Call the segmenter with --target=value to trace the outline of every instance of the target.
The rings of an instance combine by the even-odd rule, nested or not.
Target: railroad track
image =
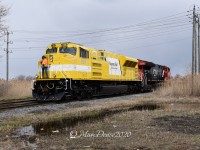
[[[58,101],[41,101],[41,102],[34,99],[28,98],[26,99],[16,99],[4,100],[0,100],[0,112],[2,111],[16,108],[29,107],[41,105],[44,105],[52,103],[60,104],[63,103],[75,101],[81,101],[79,100],[74,100]],[[108,95],[106,96],[101,96],[84,99],[80,100],[82,101],[95,99],[106,98],[110,98],[114,96]],[[116,94],[115,96],[117,96]]]
[[[18,108],[22,107],[33,106],[39,105],[39,104],[36,100],[32,99],[15,99],[11,100],[1,100],[0,103],[0,111],[8,109]]]
[[[31,98],[23,99],[18,99],[4,100],[0,100],[0,112],[6,110],[17,108],[27,107],[41,105],[39,106],[44,105],[46,105],[52,103],[56,104],[63,103],[71,102],[76,101],[83,101],[99,99],[110,98],[124,96],[133,95],[131,94],[115,94],[113,95],[101,95],[90,98],[86,98],[81,100],[74,100],[58,101],[46,101],[40,102]]]

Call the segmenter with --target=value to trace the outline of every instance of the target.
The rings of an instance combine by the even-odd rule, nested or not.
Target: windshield
[[[60,48],[60,53],[68,53],[74,55],[76,55],[76,48],[70,47],[72,48],[67,47],[69,48]]]
[[[57,53],[57,49],[55,48],[53,49],[48,49],[46,50],[46,54],[55,53]]]

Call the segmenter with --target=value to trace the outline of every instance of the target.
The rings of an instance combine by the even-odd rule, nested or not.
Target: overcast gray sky
[[[191,63],[191,56],[192,26],[186,14],[193,14],[187,11],[192,9],[194,4],[200,6],[200,0],[4,0],[3,3],[10,8],[10,13],[7,19],[6,23],[9,27],[9,31],[13,32],[9,39],[14,43],[9,47],[12,52],[10,55],[10,78],[15,77],[21,74],[34,76],[38,71],[37,62],[45,51],[45,49],[50,43],[69,41],[85,45],[86,46],[118,53],[132,57],[152,61],[159,64],[169,66],[172,71],[172,75],[179,74],[184,74],[187,66]],[[3,56],[0,61],[0,78],[5,78],[6,72],[6,60],[4,48],[6,43],[0,45],[2,49],[0,53]]]

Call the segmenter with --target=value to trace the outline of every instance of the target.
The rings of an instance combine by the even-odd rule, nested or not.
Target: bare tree
[[[177,74],[173,77],[176,78],[181,78],[181,75],[179,74]]]
[[[4,33],[5,29],[6,31],[8,27],[5,25],[5,17],[7,16],[9,12],[9,8],[2,4],[2,1],[0,0],[0,32],[3,33]]]
[[[36,78],[33,76],[26,76],[25,80],[30,81]]]
[[[21,81],[26,79],[26,76],[24,75],[20,75],[18,76],[14,79],[19,80]]]

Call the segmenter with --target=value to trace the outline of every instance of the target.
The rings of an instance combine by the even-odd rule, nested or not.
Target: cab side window
[[[53,49],[48,49],[46,50],[46,54],[57,53],[57,49],[55,48],[51,48]]]
[[[62,48],[60,49],[60,53],[66,53],[74,55],[76,55],[76,48],[72,47],[71,48],[67,47],[69,48]]]
[[[89,58],[89,52],[86,50],[82,48],[80,48],[80,57],[83,58]]]

